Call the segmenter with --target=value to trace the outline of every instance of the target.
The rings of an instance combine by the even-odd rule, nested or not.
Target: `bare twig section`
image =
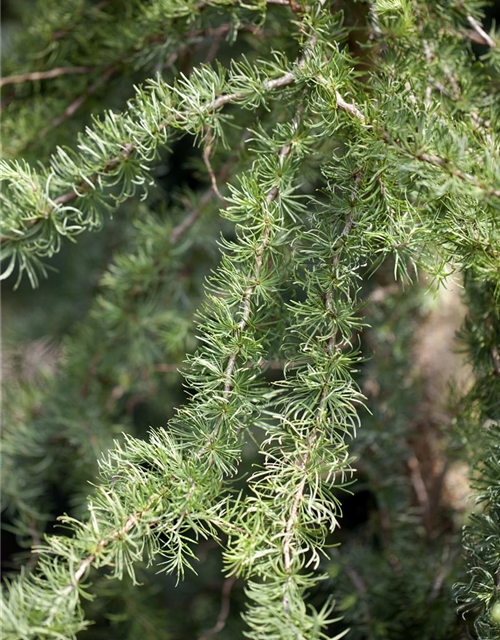
[[[182,235],[196,222],[204,208],[213,197],[214,194],[212,186],[206,190],[197,205],[184,220],[173,229],[170,235],[169,240],[171,244],[175,244]]]
[[[430,68],[431,63],[433,59],[433,55],[430,48],[428,42],[424,41],[423,44],[424,54],[425,52],[426,63],[429,71],[430,72]],[[425,93],[425,98],[424,103],[426,107],[430,106],[432,102],[432,83],[428,82]],[[431,74],[429,73],[429,79]]]
[[[345,111],[354,116],[363,123],[365,122],[365,117],[356,104],[347,102],[338,91],[335,92],[337,103],[337,107]]]
[[[345,100],[338,90],[334,90],[337,105],[337,109],[338,108],[345,111],[356,118],[363,123],[365,122],[365,117],[359,108],[355,103],[350,103]],[[331,91],[333,89],[327,79],[321,76],[317,77],[317,81],[325,87],[327,91]]]
[[[416,456],[412,456],[407,462],[410,472],[412,484],[419,504],[425,515],[429,510],[430,499],[422,474],[420,464]]]
[[[479,22],[475,18],[468,14],[467,19],[469,23],[478,36],[482,39],[482,43],[492,48],[497,48],[497,43],[491,37],[483,28]]]
[[[38,138],[43,138],[52,130],[73,116],[78,109],[83,105],[88,98],[92,95],[112,77],[117,72],[118,68],[116,67],[108,67],[100,77],[92,84],[87,88],[83,94],[79,96],[65,109],[63,113],[53,119],[48,126],[41,130],[38,135]]]
[[[289,518],[286,524],[285,533],[283,540],[283,557],[285,571],[288,575],[291,571],[292,565],[292,559],[293,529],[298,519],[298,512],[300,503],[304,495],[306,480],[305,473],[296,492],[293,500]],[[302,459],[302,460],[299,466],[300,470],[304,472],[309,461],[310,454],[308,450]],[[284,598],[283,604],[287,609],[287,604]]]
[[[177,526],[178,529],[183,520],[188,514],[188,506],[191,499],[197,486],[197,485],[193,479],[189,479],[191,480],[190,488],[188,493],[186,497],[186,503],[182,516],[179,520],[179,522]]]
[[[292,11],[297,14],[301,14],[305,11],[309,11],[312,9],[308,4],[304,7],[299,3],[292,0],[266,0],[266,4],[271,5],[273,4],[285,6],[289,6]]]
[[[32,82],[55,78],[66,75],[81,74],[85,74],[90,73],[94,68],[90,66],[76,66],[74,67],[60,67],[45,71],[31,72],[23,74],[8,76],[0,79],[0,87],[15,84],[21,84],[30,81]]]
[[[376,4],[374,3],[370,3],[369,10],[371,18],[370,22],[372,29],[372,33],[371,37],[381,40],[383,37],[383,33],[380,27],[380,19]],[[385,43],[382,42],[382,47],[385,48]]]
[[[500,359],[499,348],[496,344],[492,349],[492,357],[495,375],[500,378]]]
[[[370,608],[365,596],[368,590],[368,588],[365,582],[362,577],[354,567],[349,564],[345,566],[345,571],[354,586],[360,597],[360,605],[363,611],[365,618],[368,623],[372,623],[372,616],[370,612]]]
[[[447,547],[443,551],[443,561],[435,577],[432,590],[428,597],[428,602],[433,602],[438,597],[443,585],[447,575],[449,573],[452,556],[452,551],[451,544],[448,543]]]
[[[212,151],[213,145],[213,139],[209,132],[207,132],[207,141],[203,153],[203,159],[209,175],[212,185],[213,191],[221,201],[225,204],[225,199],[220,192],[215,174],[211,165],[210,159]]]
[[[224,581],[221,593],[221,606],[219,615],[215,625],[197,640],[208,640],[215,635],[224,629],[230,610],[230,594],[236,580],[235,576],[232,576]]]
[[[229,176],[230,170],[237,154],[233,154],[216,176],[212,168],[210,162],[207,168],[212,184],[205,192],[198,203],[198,204],[184,220],[172,230],[169,240],[173,245],[194,223],[199,217],[205,207],[216,193],[225,208],[227,202],[218,189],[218,181],[225,182]],[[246,129],[241,139],[240,147],[243,146],[248,137],[249,133]]]

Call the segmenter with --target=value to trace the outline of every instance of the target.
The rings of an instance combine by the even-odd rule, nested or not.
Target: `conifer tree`
[[[6,376],[2,442],[2,486],[5,528],[18,547],[2,587],[1,624],[5,640],[129,637],[283,640],[351,637],[378,639],[500,638],[500,354],[500,171],[499,114],[500,34],[484,22],[484,3],[477,0],[371,0],[355,2],[323,0],[102,0],[21,3],[23,25],[6,45],[3,68],[3,131],[1,247],[4,283]],[[466,316],[458,337],[471,369],[467,383],[433,400],[414,360],[425,311],[446,287],[461,287]],[[469,519],[444,493],[450,464],[467,462],[479,498]]]

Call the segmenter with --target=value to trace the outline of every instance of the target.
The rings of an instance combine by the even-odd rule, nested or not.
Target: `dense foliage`
[[[500,252],[499,33],[483,27],[483,3],[476,0],[264,1],[207,0],[47,0],[20,4],[25,22],[7,43],[3,66],[3,130],[1,251],[4,269],[5,365],[2,480],[5,528],[17,546],[4,575],[1,614],[5,640],[92,638],[237,638],[276,640],[335,638],[435,640],[474,636],[482,640],[500,638]],[[439,357],[439,334],[429,348],[432,319],[445,303],[446,288],[464,292],[451,315],[465,314],[458,340],[466,357],[451,366],[467,372],[464,384],[448,369],[441,385],[422,364],[422,342]],[[469,520],[451,487],[467,462],[479,497]]]

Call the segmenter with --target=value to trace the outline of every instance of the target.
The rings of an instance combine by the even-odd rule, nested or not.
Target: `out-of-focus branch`
[[[497,44],[491,37],[483,28],[482,26],[476,19],[469,15],[467,19],[473,29],[473,32],[475,37],[471,37],[471,39],[480,44],[484,44],[492,48],[496,48]]]
[[[102,75],[65,109],[63,113],[53,119],[50,124],[39,132],[38,138],[43,138],[53,129],[72,117],[77,110],[84,104],[86,100],[111,78],[117,71],[118,67],[107,67]]]
[[[76,66],[74,67],[60,67],[45,71],[31,72],[23,74],[8,76],[0,79],[0,87],[15,84],[21,84],[30,81],[32,82],[50,79],[65,75],[80,74],[86,74],[92,71],[94,67],[88,66]]]
[[[221,597],[221,606],[219,615],[216,624],[199,638],[199,640],[207,640],[224,629],[230,609],[230,596],[232,588],[236,580],[235,576],[232,576],[225,580],[222,588]]]

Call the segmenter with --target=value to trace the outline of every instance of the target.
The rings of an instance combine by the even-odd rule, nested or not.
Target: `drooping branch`
[[[227,336],[223,343],[213,342],[207,350],[202,350],[192,359],[195,369],[203,369],[214,370],[224,358],[227,363],[218,376],[220,391],[219,399],[211,393],[195,396],[190,406],[182,409],[171,427],[182,435],[180,439],[193,438],[189,453],[184,456],[182,443],[176,444],[165,434],[154,436],[149,444],[129,441],[129,446],[140,448],[141,458],[154,460],[166,454],[165,445],[167,441],[174,461],[170,474],[184,473],[184,486],[169,480],[162,487],[165,464],[160,465],[157,473],[148,473],[143,477],[154,486],[154,491],[147,489],[141,508],[128,515],[124,514],[122,505],[118,503],[115,509],[119,526],[111,529],[106,518],[103,534],[96,518],[109,499],[115,500],[116,483],[121,483],[125,468],[129,474],[130,467],[123,467],[121,460],[122,452],[117,452],[120,462],[109,472],[112,491],[103,485],[98,492],[98,500],[102,497],[103,503],[92,509],[93,518],[90,525],[99,534],[86,555],[77,561],[73,554],[68,562],[68,582],[57,590],[57,597],[52,602],[45,621],[47,633],[63,610],[72,615],[79,600],[70,600],[92,566],[107,564],[106,558],[114,554],[114,545],[119,545],[131,536],[138,536],[144,528],[156,536],[166,532],[167,523],[174,557],[176,557],[175,545],[180,543],[182,531],[190,529],[197,520],[201,523],[217,523],[217,509],[211,516],[204,508],[196,515],[200,499],[213,503],[218,493],[223,490],[223,479],[242,434],[241,428],[244,417],[237,410],[233,416],[224,408],[234,401],[245,404],[245,398],[240,389],[238,398],[233,398],[233,391],[242,375],[247,376],[250,341],[263,331],[261,314],[255,300],[263,286],[263,268],[268,262],[265,258],[272,246],[283,242],[281,206],[279,202],[280,188],[277,184],[259,196],[259,211],[250,212],[251,232],[246,228],[243,237],[245,245],[253,234],[255,250],[253,258],[245,260],[245,272],[240,275],[250,283],[243,289],[237,284],[239,303],[221,301],[234,319],[234,329],[226,328]],[[228,444],[228,462],[218,463],[221,454],[217,443],[223,435]],[[233,190],[232,203],[228,210],[229,214],[241,208],[246,195],[238,196]],[[295,150],[295,145],[288,143],[279,151],[279,163],[284,171],[284,158]],[[255,367],[260,368],[262,352],[260,344],[255,349]],[[196,421],[200,414],[205,415],[204,432],[200,433]],[[239,368],[236,362],[242,350],[241,342],[245,343],[245,356]],[[259,326],[252,322],[252,313],[259,313]],[[140,465],[128,479],[133,482],[140,471]],[[55,553],[60,547],[56,538],[51,538]],[[205,328],[205,343],[210,341],[210,328]],[[228,353],[225,342],[234,343],[236,347]],[[41,570],[50,570],[45,557]],[[252,412],[256,410],[255,398],[251,395]],[[273,270],[277,273],[279,265],[274,258]],[[166,503],[174,499],[177,491],[176,501],[168,507]],[[216,359],[214,349],[217,343],[219,352]],[[86,536],[88,529],[82,528],[82,536]],[[255,215],[260,222],[255,229]],[[285,183],[295,175],[295,169]],[[214,446],[219,456],[213,456]],[[190,376],[196,376],[193,367]],[[217,405],[218,416],[213,413]],[[162,553],[166,553],[164,540]]]
[[[330,381],[327,377],[320,398],[316,414],[316,424],[307,437],[307,451],[296,463],[302,473],[303,477],[294,495],[289,518],[286,523],[285,532],[283,539],[283,562],[286,574],[290,574],[292,567],[292,550],[294,535],[294,531],[299,515],[299,506],[304,497],[304,492],[308,478],[306,471],[313,446],[316,439],[324,417],[325,404],[328,396]],[[348,215],[344,226],[339,235],[338,244],[332,259],[332,278],[334,278],[339,263],[343,239],[350,231],[353,225],[353,215],[352,210]],[[333,316],[335,315],[333,291],[330,287],[325,294],[326,309]],[[327,342],[326,351],[328,356],[333,357],[336,346],[335,343],[336,333],[332,333]],[[361,176],[357,174],[355,180],[355,186],[351,200],[351,206],[354,207],[356,188]]]

